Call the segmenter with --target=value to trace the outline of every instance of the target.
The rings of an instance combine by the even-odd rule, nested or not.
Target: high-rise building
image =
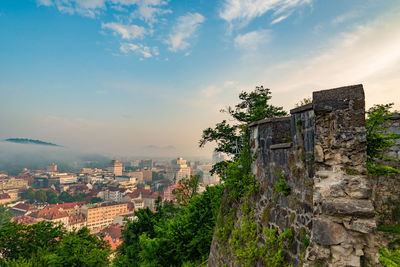
[[[168,179],[175,181],[177,183],[182,179],[189,178],[191,173],[191,168],[187,166],[186,161],[181,157],[180,157],[171,162],[171,166],[168,168],[167,173],[166,175]]]
[[[118,160],[112,160],[112,161],[109,167],[109,171],[116,176],[122,176],[123,164]]]
[[[151,170],[153,167],[153,160],[151,159],[146,159],[141,161],[140,166],[142,169],[146,169]]]
[[[46,166],[48,167],[46,168],[48,172],[57,172],[58,167],[57,166],[55,163],[52,163]]]

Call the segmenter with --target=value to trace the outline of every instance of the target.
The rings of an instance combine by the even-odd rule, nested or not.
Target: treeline
[[[65,191],[57,195],[54,191],[50,190],[39,190],[35,191],[31,188],[27,188],[22,194],[22,198],[29,201],[31,204],[36,202],[41,203],[57,204],[66,203],[85,201],[87,197],[87,195],[83,193],[72,195]],[[92,197],[88,202],[93,203],[101,202],[103,199],[96,197]]]

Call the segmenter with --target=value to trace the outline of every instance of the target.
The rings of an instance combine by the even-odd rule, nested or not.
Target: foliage
[[[380,254],[379,261],[383,266],[388,267],[396,267],[400,266],[400,251],[399,249],[395,250],[389,250],[386,248],[381,247],[379,250]]]
[[[260,259],[264,260],[265,266],[286,266],[285,261],[287,243],[293,236],[290,229],[286,229],[282,232],[279,232],[278,228],[274,228],[270,230],[266,229],[264,230],[265,240],[258,234],[261,228],[254,220],[254,211],[250,211],[244,216],[239,219],[240,226],[232,231],[232,237],[229,241],[236,264],[243,266],[255,266]]]
[[[35,192],[35,200],[40,203],[46,203],[47,199],[46,192],[43,190],[39,190]]]
[[[9,210],[7,206],[3,205],[0,205],[0,228],[5,224],[8,222],[9,222],[13,215],[11,211]]]
[[[60,201],[57,195],[54,191],[48,190],[47,192],[46,190],[46,194],[47,202],[50,204],[56,204],[60,202]]]
[[[118,249],[118,253],[113,263],[116,266],[181,266],[185,264],[189,266],[197,265],[204,261],[208,256],[212,238],[215,223],[221,201],[223,188],[220,186],[207,187],[206,191],[189,199],[187,205],[176,206],[170,202],[166,202],[162,203],[160,199],[156,202],[156,212],[154,213],[148,209],[142,209],[136,212],[137,220],[128,223],[123,233],[124,242]]]
[[[398,225],[378,225],[377,230],[379,231],[391,233],[398,234],[400,234],[400,224],[396,224]]]
[[[165,178],[164,174],[156,172],[153,171],[152,174],[152,181],[164,180]]]
[[[91,234],[86,227],[76,232],[71,232],[67,233],[63,227],[49,222],[44,221],[31,225],[26,225],[14,223],[9,223],[0,229],[0,252],[2,255],[0,262],[0,266],[99,266],[108,266],[109,261],[110,251],[108,244],[101,240],[96,236]]]
[[[298,104],[297,102],[295,106],[297,107],[300,107],[304,105],[306,105],[312,103],[312,98],[310,97],[306,97],[308,98],[303,98]]]
[[[287,196],[291,193],[291,189],[287,184],[285,178],[284,180],[283,174],[279,172],[275,172],[279,179],[279,181],[275,183],[274,187],[273,185],[273,190],[282,194],[286,196]]]
[[[29,188],[25,190],[22,193],[22,199],[30,200],[29,201],[30,203],[34,203],[35,199],[35,193],[33,189],[31,188]]]
[[[178,187],[173,190],[173,194],[178,204],[187,205],[190,199],[194,197],[198,192],[199,187],[200,183],[200,175],[190,175],[192,176],[188,179],[183,179],[179,181],[178,186]]]
[[[376,105],[371,108],[367,111],[366,127],[367,143],[367,165],[369,174],[378,176],[383,175],[390,175],[399,174],[400,170],[393,167],[388,166],[384,166],[379,163],[383,160],[393,159],[388,157],[384,156],[383,152],[388,148],[394,145],[394,140],[399,139],[400,135],[393,133],[389,132],[387,127],[385,124],[389,118],[393,116],[390,110],[394,104],[392,102],[391,104],[381,105]]]
[[[33,255],[37,253],[39,248],[53,248],[57,246],[57,238],[62,238],[65,234],[65,230],[59,225],[53,225],[51,222],[43,221],[36,224],[30,225],[18,224],[14,222],[8,223],[1,228],[0,229],[0,253],[3,259],[8,260],[23,258],[28,259]]]
[[[268,102],[271,98],[271,94],[270,89],[264,88],[261,86],[255,88],[255,90],[249,93],[245,92],[240,93],[239,98],[242,101],[233,107],[229,107],[221,112],[227,112],[237,124],[231,125],[225,120],[219,123],[218,122],[214,128],[208,128],[203,131],[202,137],[199,143],[201,148],[202,147],[209,142],[216,142],[217,146],[215,150],[219,152],[223,152],[229,155],[236,156],[241,148],[248,145],[247,125],[260,119],[283,116],[287,114],[282,107],[278,107],[268,104]]]
[[[92,197],[89,202],[90,204],[99,203],[103,201],[100,197]]]

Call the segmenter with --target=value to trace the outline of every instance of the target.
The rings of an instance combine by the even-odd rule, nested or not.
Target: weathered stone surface
[[[321,208],[323,214],[330,215],[343,215],[359,217],[374,217],[374,208],[370,200],[350,199],[333,199],[331,200],[327,200],[322,203]]]
[[[323,149],[320,145],[316,145],[314,149],[314,154],[315,152],[314,157],[316,162],[324,162],[324,154]]]
[[[363,233],[372,233],[375,231],[376,227],[376,222],[374,218],[370,218],[372,219],[357,219],[350,222],[344,222],[344,226],[349,229],[355,231]]]
[[[364,176],[354,176],[348,180],[347,185],[343,188],[346,193],[346,194],[353,198],[363,199],[367,199],[371,196],[372,190],[372,186],[369,180]]]
[[[345,241],[349,238],[347,233],[344,227],[339,224],[335,223],[328,219],[324,218],[315,218],[313,221],[312,237],[312,241],[320,245],[334,245],[339,244]]]

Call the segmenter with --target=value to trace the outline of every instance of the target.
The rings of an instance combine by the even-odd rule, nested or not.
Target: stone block
[[[372,219],[357,219],[350,222],[344,222],[344,226],[349,229],[355,231],[363,233],[372,233],[375,231],[376,227],[376,222],[374,218],[370,218]]]
[[[322,203],[321,208],[322,213],[328,215],[339,216],[344,215],[358,217],[364,217],[369,218],[374,217],[374,208],[370,200],[352,199],[334,199],[332,200],[327,200]]]
[[[339,244],[349,239],[347,232],[343,226],[339,224],[335,223],[328,219],[324,218],[314,218],[313,220],[312,237],[312,241],[320,245],[334,245]]]

